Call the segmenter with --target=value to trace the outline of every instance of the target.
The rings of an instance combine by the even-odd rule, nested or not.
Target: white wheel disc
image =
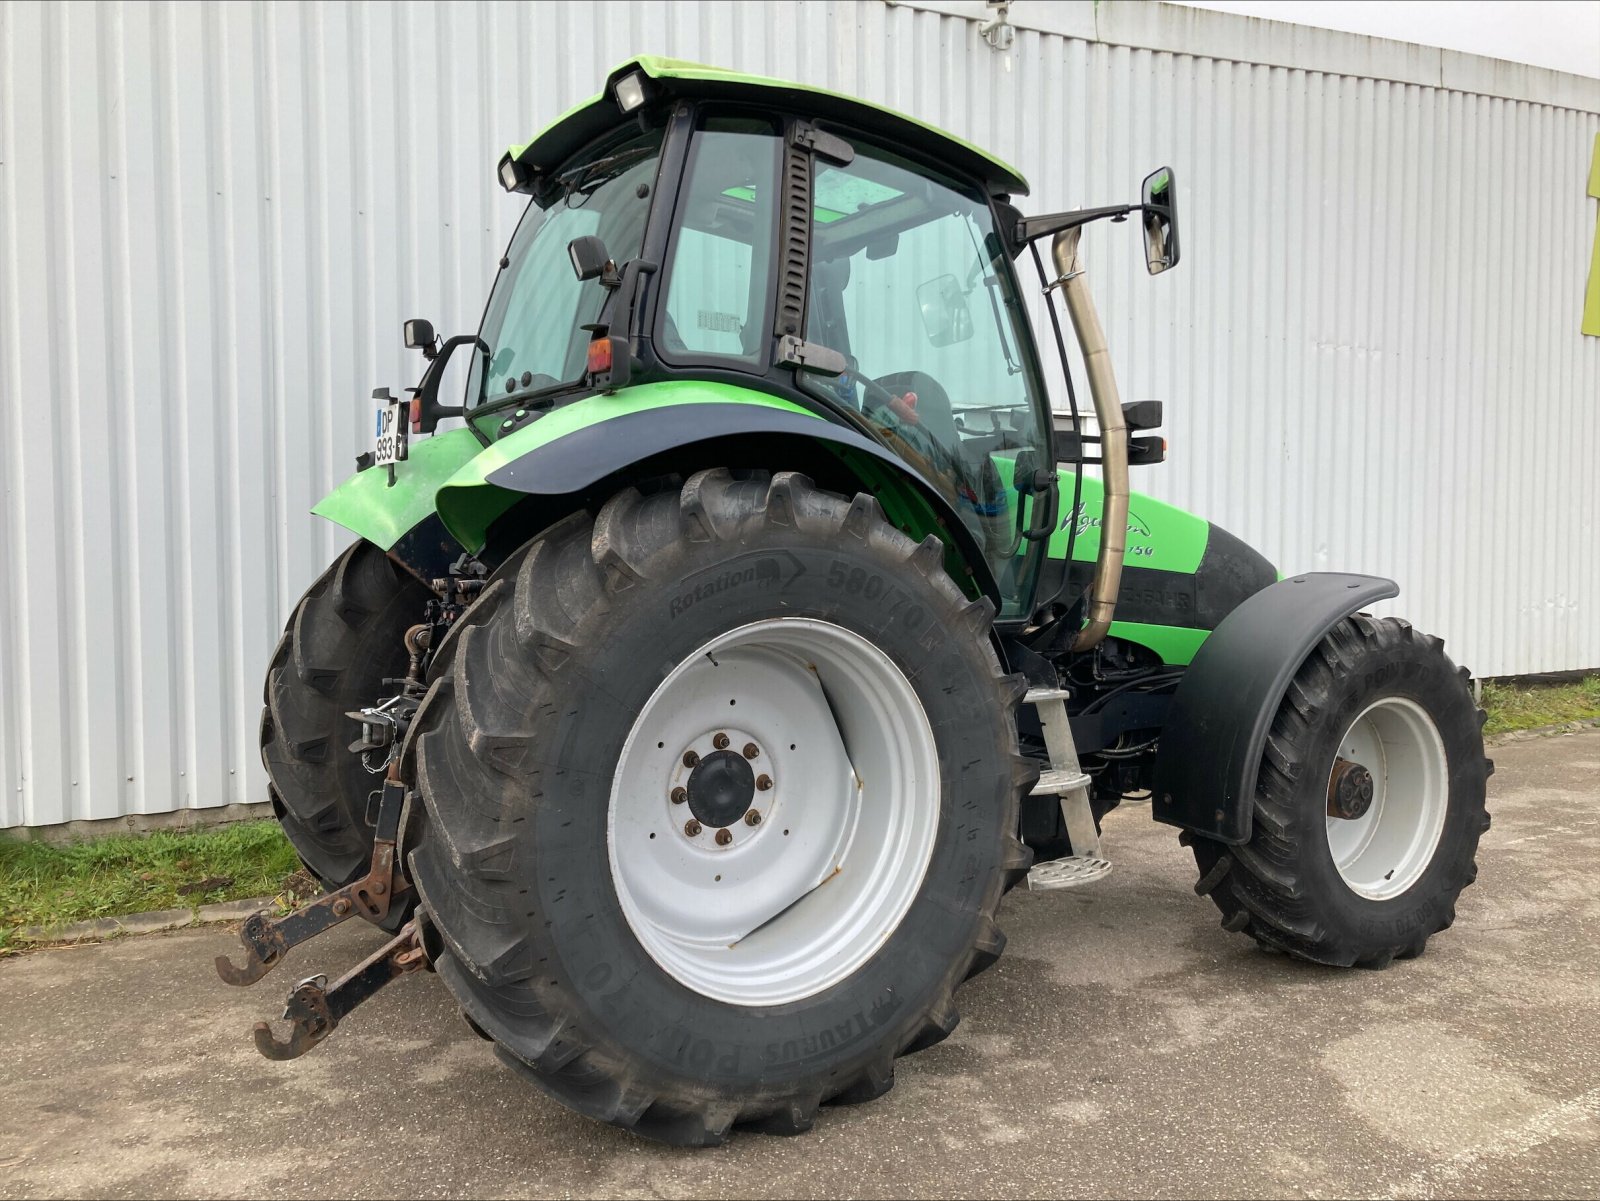
[[[1448,763],[1442,740],[1431,717],[1419,704],[1406,698],[1392,697],[1375,702],[1357,716],[1339,744],[1338,757],[1366,768],[1374,784],[1371,804],[1361,816],[1351,819],[1328,816],[1327,835],[1333,861],[1345,883],[1360,896],[1383,901],[1404,893],[1419,879],[1431,861],[1444,828],[1448,801]]]
[[[935,843],[941,794],[938,755],[930,723],[906,675],[870,641],[835,624],[809,617],[754,622],[718,636],[676,667],[647,700],[626,740],[614,777],[609,806],[608,857],[620,906],[636,938],[661,968],[699,994],[737,1005],[778,1005],[814,995],[848,976],[870,958],[900,924],[921,886]]]

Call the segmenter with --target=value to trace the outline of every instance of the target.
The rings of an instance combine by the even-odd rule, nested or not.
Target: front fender
[[[682,450],[691,458],[697,445],[737,446],[739,440],[761,439],[769,447],[788,439],[826,446],[851,466],[861,488],[878,495],[891,519],[919,537],[934,532],[953,546],[977,589],[995,598],[999,592],[975,539],[934,486],[880,444],[782,397],[716,381],[681,380],[651,383],[577,401],[510,432],[472,459],[439,488],[435,503],[445,528],[469,550],[481,550],[495,521],[526,496],[574,496],[644,461]],[[782,467],[786,464],[777,461],[726,465]]]
[[[1310,573],[1279,581],[1242,601],[1203,643],[1185,673],[1163,724],[1152,792],[1152,817],[1226,844],[1248,842],[1252,828],[1252,800],[1271,722],[1297,670],[1334,624],[1373,602],[1398,595],[1398,586],[1388,579],[1344,573]]]

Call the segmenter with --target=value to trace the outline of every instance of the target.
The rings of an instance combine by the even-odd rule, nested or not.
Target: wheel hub
[[[1374,796],[1374,782],[1370,770],[1358,763],[1340,757],[1330,776],[1327,809],[1328,816],[1348,820],[1360,819],[1370,809]]]
[[[641,709],[617,762],[609,806],[608,857],[619,902],[634,935],[661,968],[697,993],[736,1005],[778,1005],[814,995],[843,979],[880,950],[914,901],[933,853],[940,811],[941,777],[937,744],[916,690],[894,661],[867,639],[843,627],[814,618],[777,618],[748,623],[715,637],[671,670]]]
[[[724,828],[739,822],[751,807],[755,794],[755,774],[744,755],[728,750],[719,750],[699,760],[690,775],[687,784],[687,803],[690,811],[704,827]]]
[[[1399,695],[1376,699],[1356,717],[1340,741],[1340,749],[1328,776],[1326,830],[1330,855],[1343,881],[1358,895],[1374,901],[1389,900],[1409,890],[1428,869],[1445,827],[1449,793],[1449,765],[1441,736],[1430,714],[1416,701]]]

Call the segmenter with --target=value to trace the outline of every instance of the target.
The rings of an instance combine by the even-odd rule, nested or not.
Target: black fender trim
[[[794,437],[866,454],[887,465],[915,486],[940,524],[938,532],[945,541],[954,543],[982,592],[999,603],[999,589],[979,542],[940,491],[925,477],[884,446],[846,426],[825,419],[760,405],[731,402],[668,405],[618,416],[572,431],[505,464],[484,477],[487,484],[530,495],[556,496],[578,494],[637,463],[678,450],[721,439],[761,436]],[[782,462],[720,465],[783,468]]]
[[[1385,578],[1343,573],[1309,573],[1282,580],[1243,600],[1205,641],[1181,679],[1162,730],[1152,789],[1152,816],[1158,820],[1230,845],[1247,842],[1252,832],[1252,800],[1271,722],[1296,672],[1323,636],[1341,620],[1373,602],[1398,595],[1398,584]]]

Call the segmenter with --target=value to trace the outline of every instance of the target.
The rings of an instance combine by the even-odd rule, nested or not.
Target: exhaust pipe
[[[1125,556],[1129,490],[1127,428],[1101,324],[1093,302],[1079,252],[1082,225],[1059,232],[1053,240],[1052,256],[1067,308],[1084,360],[1101,438],[1103,501],[1099,551],[1086,609],[1087,620],[1070,647],[1075,651],[1088,650],[1101,641],[1113,619]]]

